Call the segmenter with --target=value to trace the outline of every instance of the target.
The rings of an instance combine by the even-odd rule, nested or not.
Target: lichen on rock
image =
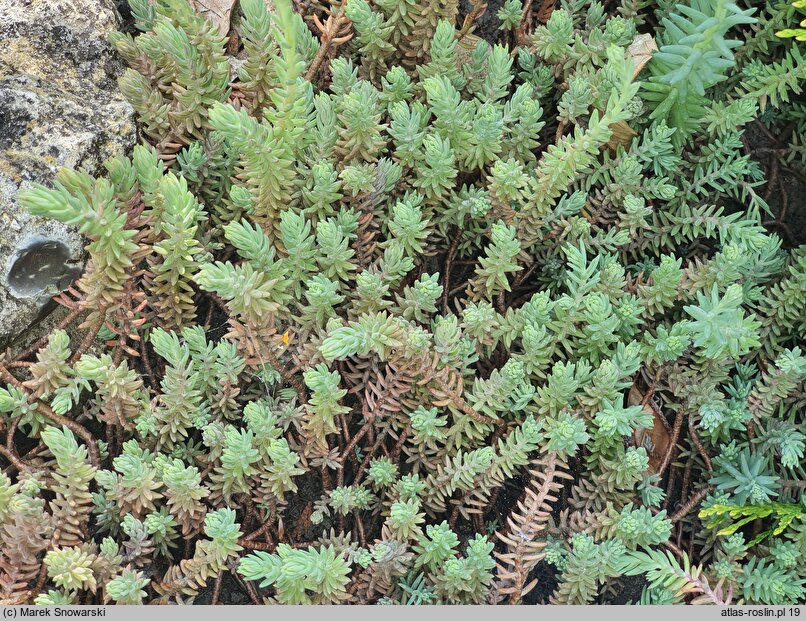
[[[107,38],[120,22],[112,0],[0,0],[0,129],[0,345],[24,330],[39,316],[55,290],[63,289],[80,270],[84,244],[76,229],[30,216],[16,201],[17,191],[36,182],[49,184],[60,167],[84,168],[91,174],[100,172],[105,159],[132,148],[137,136],[133,110],[118,91],[116,80],[122,68]]]

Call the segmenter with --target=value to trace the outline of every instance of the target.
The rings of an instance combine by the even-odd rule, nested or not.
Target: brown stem
[[[266,535],[267,543],[271,545],[274,545],[270,537],[269,532],[273,525],[271,519],[267,519],[259,528],[245,536],[245,541],[252,541],[263,535]]]
[[[662,545],[672,551],[676,556],[682,560],[684,558],[685,554],[677,545],[669,541],[665,541]]]
[[[563,133],[566,127],[566,125],[565,121],[560,121],[556,130],[555,139],[555,143],[559,143],[563,135]]]
[[[387,432],[386,428],[383,432],[379,433],[376,442],[365,456],[357,473],[356,474],[354,482],[359,484],[363,475],[369,464],[384,439],[385,439]]]
[[[668,449],[658,470],[658,474],[662,476],[672,459],[672,455],[676,448],[676,444],[680,434],[684,417],[684,411],[681,407],[677,413],[671,435]]]
[[[91,464],[97,469],[101,467],[100,460],[100,456],[96,441],[92,435],[87,429],[77,422],[56,413],[51,409],[49,405],[41,401],[37,403],[39,411],[46,417],[58,425],[66,427],[81,438],[87,445]]]
[[[156,389],[159,385],[155,375],[146,349],[145,340],[141,340],[140,343],[141,361],[142,359],[147,374],[149,378],[152,388]]]
[[[47,418],[61,426],[68,428],[84,440],[88,447],[90,461],[94,467],[100,468],[100,455],[95,441],[91,433],[85,428],[77,422],[55,413],[48,404],[38,400],[37,405],[40,412]],[[6,381],[14,385],[22,390],[27,390],[21,383],[2,366],[0,366],[0,376]]]
[[[343,414],[338,416],[338,417],[342,433],[340,440],[341,450],[343,454],[343,447],[344,443],[349,443],[351,439],[349,431],[347,417]]]
[[[11,420],[7,434],[6,448],[11,451],[15,451],[14,442],[14,436],[18,427],[20,421],[20,417],[16,417]]]
[[[669,472],[664,503],[664,508],[668,509],[669,503],[671,499],[673,489],[674,489],[675,476],[674,475],[675,467],[673,463]]]
[[[450,290],[449,295],[454,295],[468,288],[467,284],[463,283],[454,287],[454,288]]]
[[[85,353],[89,350],[98,333],[104,325],[104,317],[106,312],[106,308],[102,308],[97,311],[102,314],[102,318],[90,327],[87,333],[82,340],[78,347],[73,354],[70,360],[71,364],[77,362],[81,357]]]
[[[212,606],[218,605],[220,594],[223,572],[223,570],[219,570],[214,583],[211,601]]]
[[[363,574],[366,570],[360,568],[353,576],[352,580],[347,589],[347,593],[353,596],[360,586],[362,581],[360,579]]]
[[[312,82],[316,76],[323,62],[331,50],[331,46],[337,46],[347,42],[352,38],[352,33],[344,34],[339,37],[339,32],[347,25],[351,25],[350,21],[345,14],[345,9],[347,1],[342,3],[337,14],[329,16],[324,25],[316,17],[314,18],[321,33],[320,42],[320,46],[315,57],[305,75],[307,81]]]
[[[468,404],[461,395],[457,395],[453,401],[455,406],[463,413],[478,422],[497,426],[506,425],[504,420],[490,417],[476,412],[474,408]],[[451,388],[439,374],[433,373],[430,378],[437,386],[439,390],[449,395],[454,392]]]
[[[700,503],[713,489],[713,485],[706,485],[691,496],[682,507],[671,516],[670,519],[672,523],[676,523],[681,520],[692,511],[694,507]]]
[[[353,516],[355,525],[358,531],[359,540],[361,547],[366,547],[366,540],[364,528],[361,519],[360,513],[357,509],[353,511]]]
[[[532,10],[533,0],[526,0],[524,3],[521,15],[521,20],[515,32],[515,43],[517,45],[526,38],[527,29],[531,24]]]
[[[342,466],[357,444],[367,433],[373,425],[372,421],[367,421],[362,427],[352,438],[349,443],[345,448],[340,459]]]
[[[235,566],[231,564],[231,574],[235,579],[239,585],[248,595],[253,605],[263,605],[254,586],[251,582],[246,582],[236,571],[232,570]]]
[[[44,346],[46,345],[50,338],[50,334],[42,337],[17,354],[16,360],[24,360],[35,353]],[[84,311],[77,307],[71,310],[54,328],[54,331],[63,329],[79,316]]]
[[[505,291],[502,290],[497,297],[496,302],[498,312],[502,314],[502,315],[506,315],[507,306],[506,302]]]
[[[298,378],[289,372],[276,356],[269,348],[265,348],[264,352],[268,360],[275,368],[283,379],[285,381],[293,387],[294,387],[303,403],[307,402],[307,393],[304,385]]]
[[[237,540],[237,544],[245,548],[269,552],[274,552],[276,548],[276,544],[272,543],[267,543],[256,541],[252,541],[245,538],[241,538]]]
[[[411,420],[407,425],[401,433],[398,440],[389,456],[392,461],[396,462],[399,456],[403,446],[411,430]]]
[[[297,540],[302,539],[304,534],[311,525],[310,518],[313,512],[314,503],[312,501],[308,501],[303,508],[289,537],[292,540]]]
[[[443,314],[447,314],[448,310],[448,304],[450,288],[450,280],[453,261],[458,248],[459,243],[464,232],[460,229],[454,238],[449,248],[445,263],[444,287],[442,304],[443,310]]]
[[[8,461],[20,472],[34,470],[35,468],[17,456],[11,451],[0,444],[0,456],[4,457]]]
[[[512,286],[513,291],[518,287],[522,285],[525,281],[534,271],[538,267],[538,263],[536,260],[532,265],[525,270],[520,273],[516,278]]]
[[[32,601],[40,594],[44,587],[47,577],[47,565],[42,563],[36,584],[33,589],[29,593],[29,600],[27,601]]]
[[[454,529],[456,523],[458,519],[459,513],[459,505],[454,505],[449,518],[448,524],[451,529]]]
[[[689,488],[691,476],[694,460],[694,456],[692,453],[689,457],[684,468],[682,481],[681,486],[680,495],[680,499],[688,497],[689,492]]]
[[[67,428],[80,437],[86,442],[90,455],[90,460],[96,468],[101,468],[100,454],[91,433],[78,423],[54,412],[46,402],[38,401],[37,406],[42,414],[54,422]],[[9,373],[4,367],[0,365],[0,378],[22,390],[27,392],[27,390],[18,379]],[[9,431],[16,430],[16,426],[13,422]],[[10,435],[5,441],[12,442]]]
[[[3,365],[0,365],[0,377],[6,382],[14,386],[19,389],[24,391],[26,390],[22,383],[13,375],[8,371],[7,371]]]
[[[32,367],[35,363],[34,362],[20,361],[8,361],[4,363],[6,368],[28,368]]]
[[[690,437],[699,454],[702,458],[708,471],[713,473],[713,468],[711,460],[704,447],[696,431],[696,426],[689,415],[689,426],[688,428]]]

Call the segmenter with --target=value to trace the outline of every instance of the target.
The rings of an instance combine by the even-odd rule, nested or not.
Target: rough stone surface
[[[137,138],[133,111],[117,89],[116,79],[123,69],[108,41],[108,35],[121,23],[113,0],[0,0],[0,177],[0,345],[18,336],[42,315],[52,294],[66,287],[81,270],[83,241],[75,230],[55,222],[31,217],[16,201],[17,190],[38,182],[49,186],[60,167],[82,167],[92,174],[101,172],[103,161],[130,148]]]

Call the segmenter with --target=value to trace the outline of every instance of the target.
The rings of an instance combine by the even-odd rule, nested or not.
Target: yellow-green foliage
[[[641,603],[794,604],[806,598],[806,524],[804,518],[806,248],[786,218],[799,218],[795,183],[804,177],[803,55],[795,42],[775,36],[796,14],[786,3],[712,0],[526,3],[508,0],[484,17],[504,22],[489,43],[471,31],[485,4],[474,2],[468,17],[454,0],[307,2],[239,0],[226,37],[186,0],[129,0],[138,33],[111,39],[128,66],[119,83],[138,115],[146,143],[107,163],[104,176],[62,170],[52,185],[23,190],[19,199],[33,214],[75,225],[88,237],[88,269],[61,301],[69,315],[48,338],[0,356],[0,603],[161,603],[227,600],[236,587],[254,603],[498,604],[531,601],[576,604],[623,602],[623,576],[642,576]]]

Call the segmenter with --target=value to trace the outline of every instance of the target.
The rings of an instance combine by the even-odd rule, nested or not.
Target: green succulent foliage
[[[108,597],[117,604],[122,605],[140,605],[147,594],[144,589],[149,583],[148,579],[143,577],[143,573],[128,568],[123,570],[120,574],[108,582],[106,587]]]
[[[49,604],[188,604],[231,571],[258,602],[286,604],[496,604],[529,601],[576,604],[621,602],[624,575],[644,581],[640,604],[793,604],[804,600],[806,522],[804,518],[806,250],[787,219],[797,207],[786,184],[804,175],[806,112],[801,101],[806,68],[797,27],[799,2],[710,0],[562,0],[533,20],[531,3],[506,0],[494,8],[500,27],[487,42],[471,34],[455,0],[352,0],[342,3],[242,0],[234,4],[226,35],[188,0],[129,0],[137,34],[114,33],[110,41],[128,66],[118,84],[137,114],[145,144],[106,162],[103,175],[66,170],[18,195],[33,216],[61,221],[87,237],[85,272],[60,298],[67,319],[45,339],[10,345],[0,359],[0,602]],[[538,586],[549,572],[557,578],[552,594]]]
[[[756,333],[759,323],[754,320],[754,316],[744,317],[740,307],[742,299],[741,287],[734,285],[728,288],[723,297],[719,296],[716,286],[712,289],[710,298],[698,293],[698,306],[688,306],[683,309],[694,319],[687,326],[687,333],[693,336],[693,344],[701,349],[705,356],[713,359],[722,357],[726,354],[735,358],[746,353],[752,348],[760,345]]]
[[[730,490],[735,503],[743,506],[749,499],[754,504],[761,504],[777,495],[778,482],[776,477],[766,473],[769,469],[766,456],[755,454],[746,449],[737,452],[733,446],[727,448],[726,453],[719,457],[717,475],[711,481],[720,490]]]
[[[95,588],[96,584],[92,566],[95,559],[94,556],[77,548],[64,548],[50,551],[45,560],[49,576],[57,586],[67,590],[76,591],[86,587],[91,589]]]
[[[654,107],[651,118],[669,120],[670,126],[678,129],[677,141],[692,131],[692,123],[701,116],[701,107],[706,104],[705,91],[727,79],[727,72],[736,65],[733,50],[742,45],[740,40],[728,38],[730,31],[740,25],[755,23],[754,9],[745,9],[731,0],[720,0],[713,2],[696,0],[689,3],[676,5],[663,23],[665,27],[658,43],[659,52],[653,56],[650,66],[652,77],[645,86],[647,93],[646,99]]]
[[[275,585],[278,603],[291,605],[308,604],[328,604],[337,603],[346,596],[345,587],[349,581],[350,563],[331,546],[318,549],[297,550],[285,544],[280,544],[275,554],[256,552],[243,558],[238,569],[239,573],[249,580],[261,580],[261,586]]]

